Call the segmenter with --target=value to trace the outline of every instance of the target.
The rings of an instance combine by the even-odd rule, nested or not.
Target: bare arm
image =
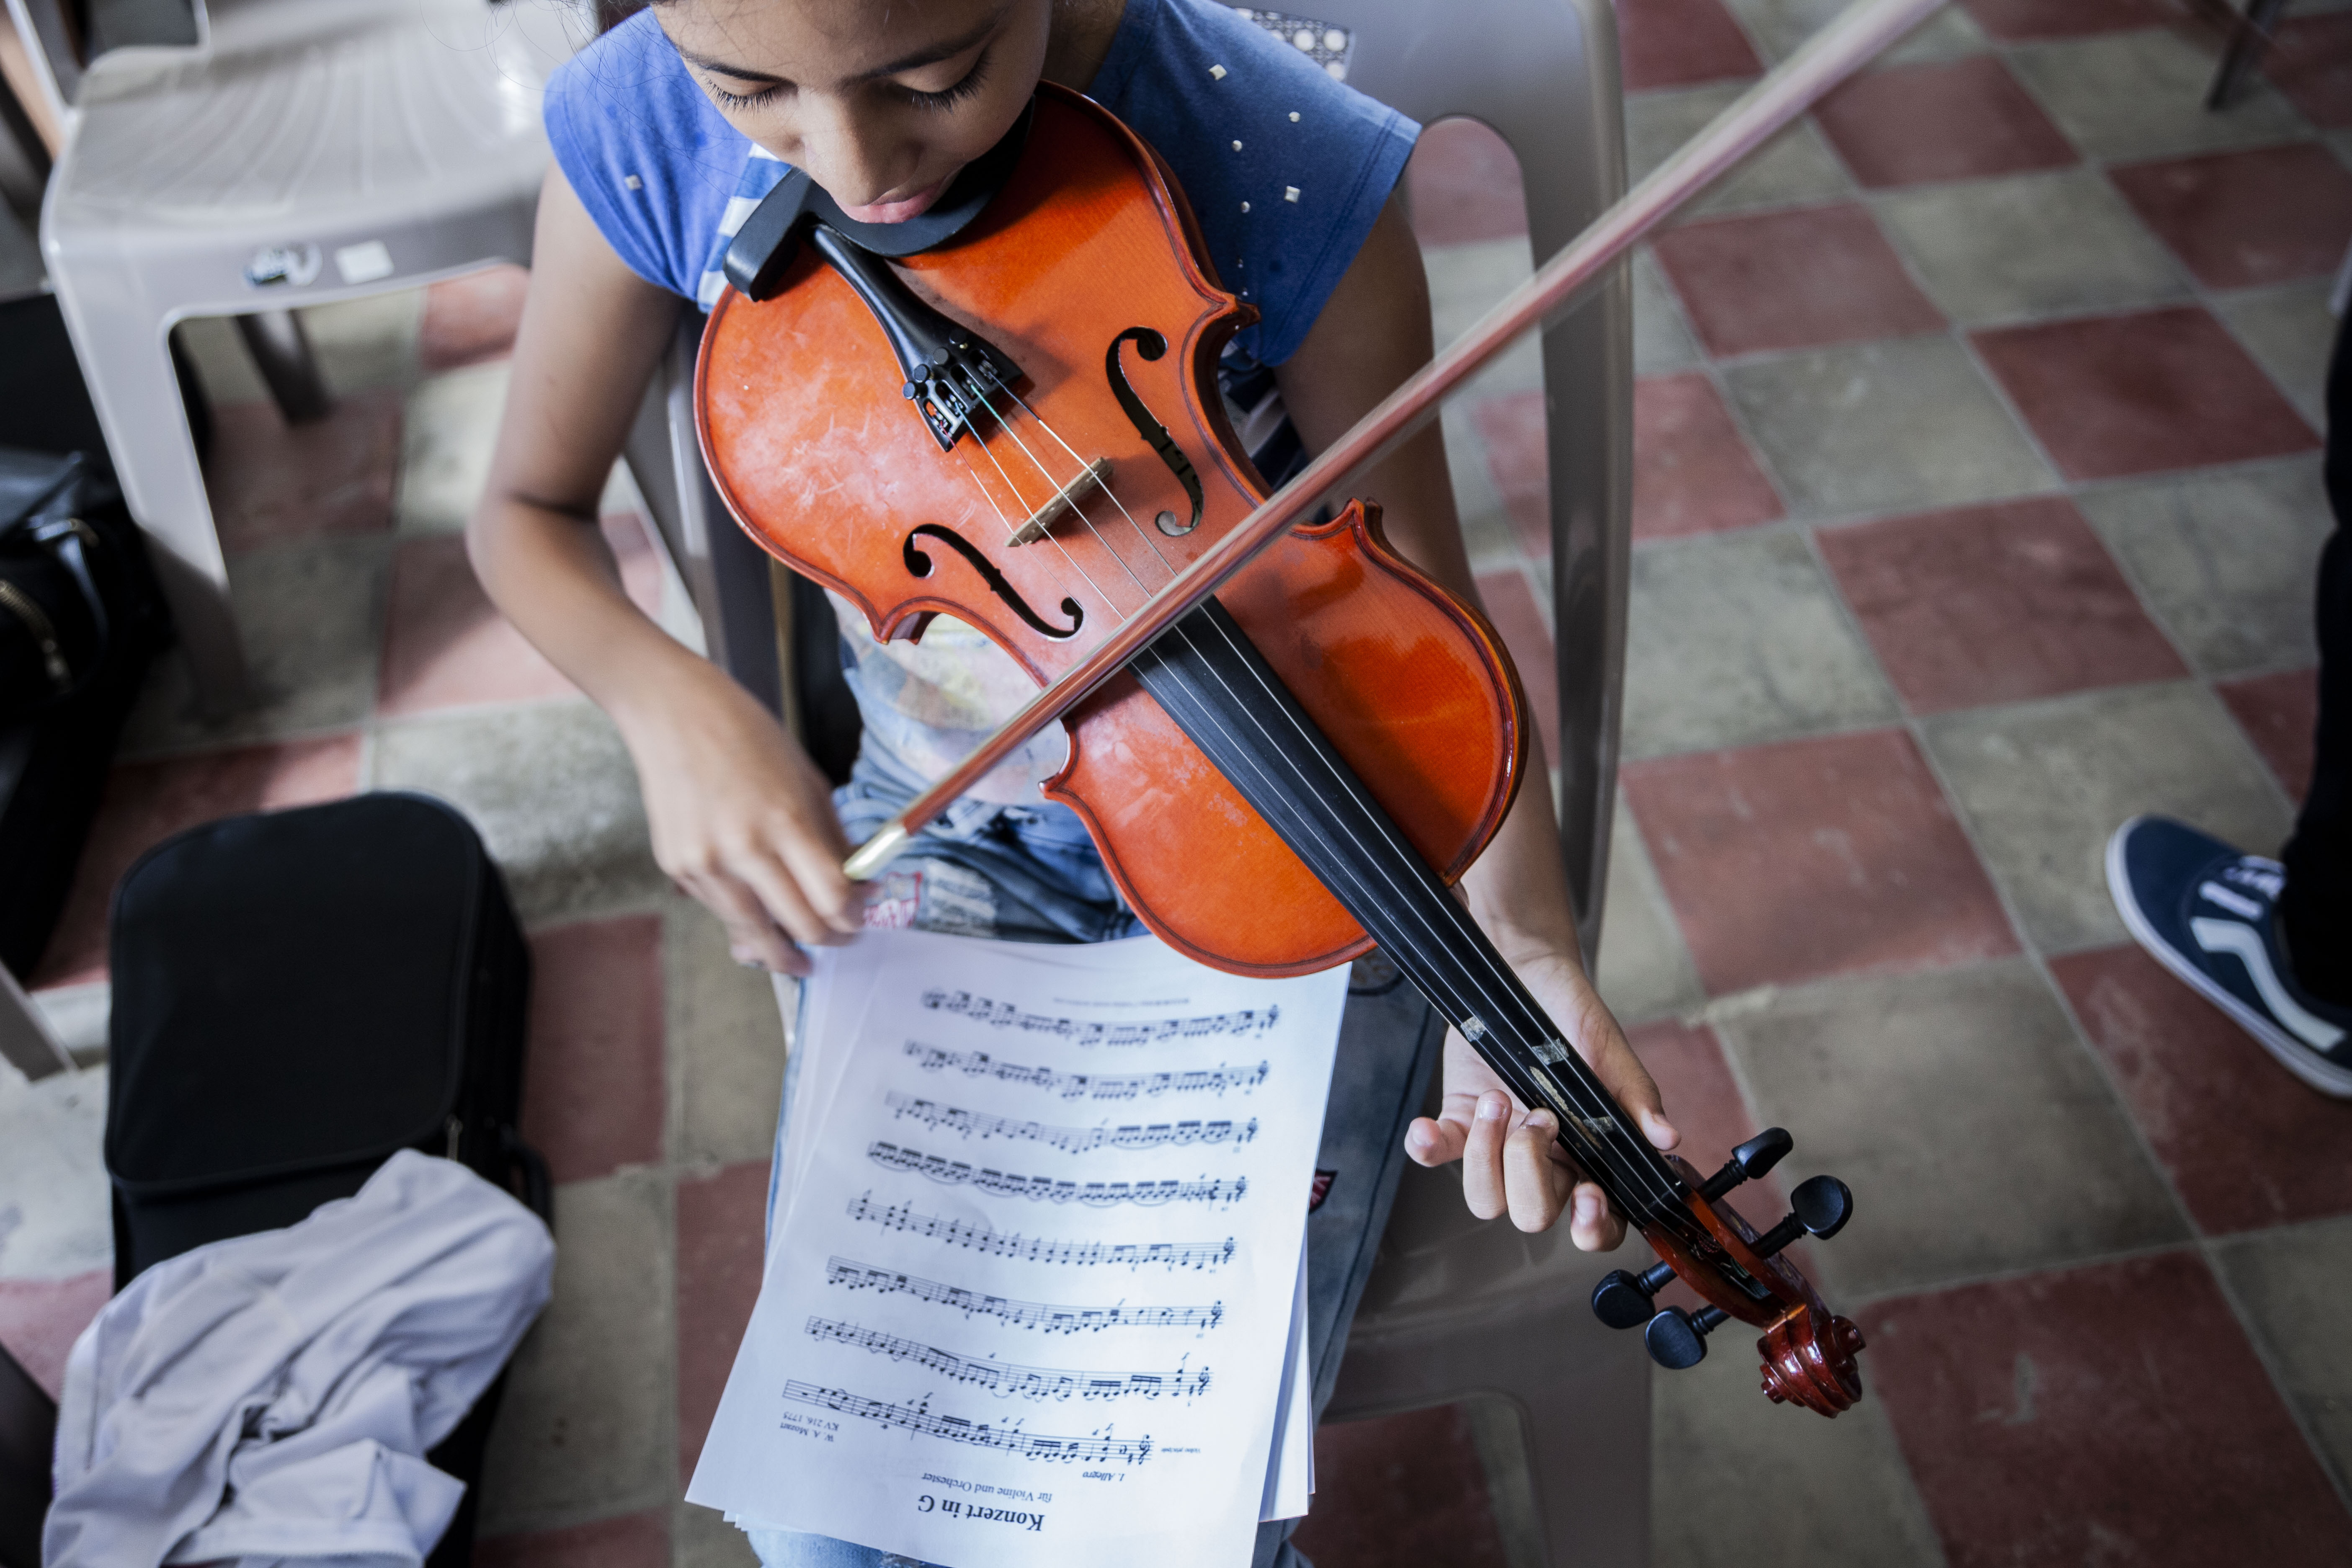
[[[838,868],[847,851],[823,779],[795,742],[726,675],[670,638],[624,595],[614,563],[594,524],[597,500],[678,317],[678,300],[632,273],[604,240],[559,170],[550,169],[539,210],[533,268],[488,485],[467,531],[473,567],[494,602],[541,652],[614,717],[638,768],[657,861],[680,886],[712,908],[727,924],[738,958],[798,973],[806,963],[793,943],[836,940],[857,928],[858,896]]]
[[[1546,771],[1538,756],[1506,822],[1462,885],[1475,917],[1658,1147],[1672,1148],[1677,1136],[1664,1117],[1657,1090],[1582,971]],[[1392,199],[1297,353],[1276,372],[1286,405],[1308,451],[1325,448],[1432,356],[1428,291],[1419,249],[1399,204]],[[1483,1218],[1507,1211],[1523,1230],[1547,1229],[1571,1200],[1571,1186],[1550,1113],[1519,1107],[1458,1035],[1448,1033],[1444,1109],[1440,1118],[1417,1121],[1408,1133],[1408,1152],[1425,1165],[1464,1157],[1465,1197]],[[1402,554],[1473,605],[1480,603],[1456,515],[1441,432],[1434,423],[1364,478],[1361,492],[1382,500],[1386,535]],[[1596,1186],[1573,1186],[1572,1236],[1586,1249],[1616,1245],[1622,1222],[1608,1214]]]

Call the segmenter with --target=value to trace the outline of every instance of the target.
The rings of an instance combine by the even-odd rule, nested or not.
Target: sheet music
[[[1287,981],[1244,980],[1192,963],[1152,939],[1078,947],[998,943],[904,931],[874,932],[824,955],[803,1016],[782,1199],[757,1307],[687,1496],[748,1521],[815,1531],[953,1568],[1246,1563],[1259,1519],[1305,1512],[1311,1433],[1305,1348],[1305,1212],[1346,988],[1346,970]]]

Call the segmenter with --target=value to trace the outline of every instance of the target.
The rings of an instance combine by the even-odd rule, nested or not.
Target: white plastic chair
[[[5,0],[25,36],[37,39],[68,131],[42,210],[42,250],[133,515],[148,533],[203,704],[216,711],[235,705],[246,683],[244,659],[228,598],[226,572],[165,341],[176,321],[198,315],[247,316],[417,285],[500,261],[529,262],[536,195],[550,155],[541,124],[541,88],[583,36],[575,8],[552,0],[215,0],[197,3],[194,47],[117,48],[83,67],[74,58],[58,0]]]
[[[1649,1363],[1635,1337],[1607,1331],[1588,1309],[1592,1288],[1622,1258],[1578,1254],[1562,1228],[1534,1237],[1468,1215],[1454,1171],[1408,1168],[1324,1418],[1337,1422],[1490,1395],[1513,1408],[1549,1568],[1640,1568],[1649,1561]],[[1549,258],[1624,191],[1621,94],[1613,12],[1604,0],[1312,0],[1314,17],[1256,12],[1255,18],[1307,41],[1318,63],[1338,64],[1349,83],[1428,124],[1452,116],[1481,120],[1510,143],[1521,164],[1535,260]],[[1630,552],[1632,363],[1630,291],[1622,269],[1599,295],[1544,334],[1565,863],[1589,962],[1598,949],[1618,755]],[[702,615],[710,657],[806,734],[804,706],[817,699],[804,672],[835,655],[792,620],[801,592],[777,595],[766,559],[731,522],[704,472],[692,424],[692,312],[632,435],[627,457],[656,525]],[[1326,37],[1332,26],[1349,35],[1338,49]]]

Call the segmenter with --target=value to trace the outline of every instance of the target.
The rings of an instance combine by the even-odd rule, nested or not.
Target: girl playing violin
[[[1422,260],[1393,191],[1419,131],[1221,4],[1184,0],[659,0],[584,49],[551,84],[545,116],[557,159],[541,200],[533,268],[489,485],[467,534],[474,566],[493,599],[534,644],[614,718],[636,763],[658,864],[724,921],[739,961],[805,973],[805,944],[845,942],[862,927],[866,896],[840,869],[847,850],[995,728],[1034,688],[1020,668],[976,632],[942,618],[918,643],[876,643],[862,616],[841,606],[844,665],[865,729],[852,781],[835,795],[793,737],[725,674],[669,638],[628,601],[593,522],[598,497],[685,301],[714,302],[729,237],[790,165],[803,169],[856,220],[891,224],[919,216],[1010,128],[1043,79],[1088,93],[1155,146],[1189,197],[1222,281],[1261,313],[1227,350],[1219,376],[1236,431],[1271,487],[1349,427],[1432,354],[1430,312]],[[1562,1156],[1550,1112],[1523,1108],[1387,964],[1358,964],[1340,1043],[1308,1236],[1317,1407],[1326,1401],[1404,1153],[1424,1165],[1462,1159],[1469,1207],[1535,1232],[1567,1215],[1580,1248],[1616,1247],[1624,1225]],[[918,924],[1014,940],[1096,941],[1139,933],[1075,814],[1036,793],[1064,758],[1052,726],[919,839]],[[1581,969],[1547,787],[1537,775],[1463,885],[1475,918],[1658,1149],[1676,1142],[1656,1091]],[[1464,599],[1477,600],[1434,426],[1369,477],[1395,549]],[[866,1563],[880,1554],[814,1537],[761,1531],[754,1543],[770,1564]],[[1257,1563],[1296,1562],[1284,1525],[1262,1530]],[[1445,1092],[1437,1118],[1413,1115],[1441,1056]]]

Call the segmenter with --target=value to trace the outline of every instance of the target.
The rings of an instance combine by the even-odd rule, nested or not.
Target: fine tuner
[[[1728,1320],[1728,1314],[1711,1304],[1693,1312],[1675,1305],[1658,1310],[1654,1297],[1677,1275],[1670,1263],[1662,1262],[1640,1272],[1614,1269],[1597,1285],[1591,1302],[1595,1314],[1607,1327],[1622,1330],[1643,1326],[1643,1343],[1655,1363],[1672,1371],[1697,1365],[1706,1356],[1706,1335]],[[1791,1194],[1791,1213],[1755,1239],[1750,1247],[1758,1258],[1771,1258],[1802,1237],[1824,1241],[1840,1233],[1853,1215],[1853,1195],[1847,1185],[1834,1176],[1820,1173],[1801,1184]],[[1713,1205],[1742,1183],[1763,1177],[1793,1150],[1793,1140],[1786,1129],[1769,1128],[1734,1148],[1727,1163],[1698,1185],[1699,1195]],[[1764,1367],[1765,1391],[1777,1404],[1782,1400],[1769,1366]]]

